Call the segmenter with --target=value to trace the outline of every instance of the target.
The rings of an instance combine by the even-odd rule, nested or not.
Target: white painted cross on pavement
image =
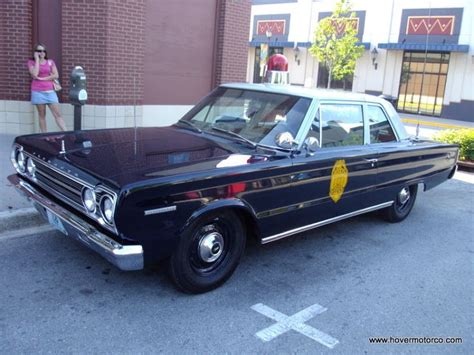
[[[319,330],[305,324],[304,323],[317,315],[326,311],[328,309],[316,304],[315,304],[297,313],[292,316],[288,316],[273,309],[261,303],[260,303],[250,307],[254,310],[278,322],[277,323],[254,334],[263,341],[267,342],[292,329],[318,342],[323,345],[332,349],[340,342],[338,340]]]

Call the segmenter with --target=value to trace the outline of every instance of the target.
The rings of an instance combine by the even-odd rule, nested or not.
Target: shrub
[[[466,128],[467,129],[446,130],[436,133],[433,138],[438,141],[447,143],[456,144],[460,145],[460,153],[459,160],[469,160],[474,161],[474,129]]]

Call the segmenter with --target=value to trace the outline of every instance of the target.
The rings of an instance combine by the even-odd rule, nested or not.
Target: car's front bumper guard
[[[123,245],[119,243],[100,232],[94,227],[74,214],[49,199],[30,184],[16,175],[9,175],[8,179],[28,200],[32,201],[37,210],[47,219],[46,209],[59,218],[65,225],[68,234],[81,242],[101,255],[121,270],[138,270],[143,269],[144,265],[143,254],[143,249],[141,245]]]

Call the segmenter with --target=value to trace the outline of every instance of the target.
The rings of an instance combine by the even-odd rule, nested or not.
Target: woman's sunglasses
[[[40,52],[46,53],[46,50],[35,50],[35,52],[42,53]]]

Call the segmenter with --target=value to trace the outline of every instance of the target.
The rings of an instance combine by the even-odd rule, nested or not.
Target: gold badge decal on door
[[[329,194],[332,200],[336,203],[339,201],[343,194],[348,180],[348,170],[345,163],[345,160],[337,160],[334,165],[332,170],[330,186],[330,190]]]

